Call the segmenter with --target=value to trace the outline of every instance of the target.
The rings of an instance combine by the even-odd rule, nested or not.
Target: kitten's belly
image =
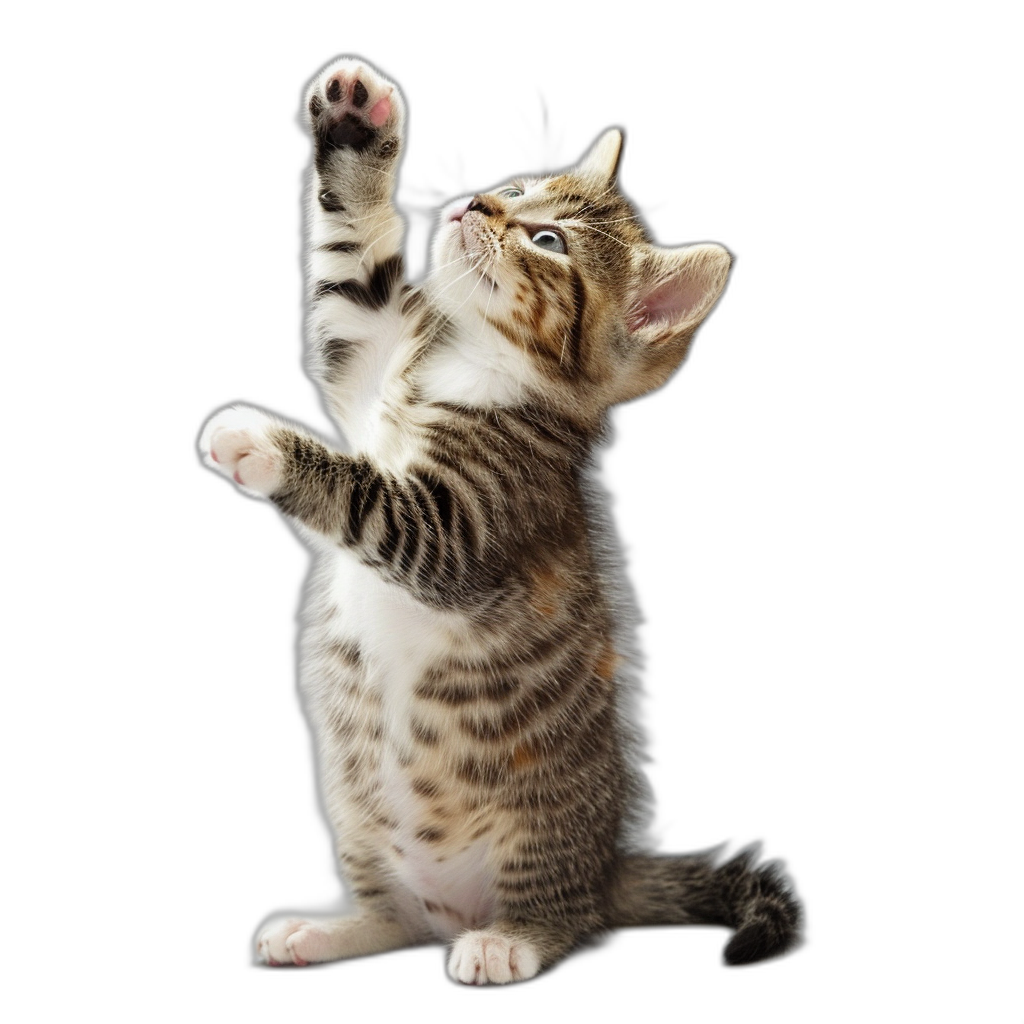
[[[485,839],[459,846],[443,847],[405,839],[406,845],[401,847],[401,854],[392,851],[391,857],[395,878],[415,900],[420,919],[426,921],[430,931],[440,939],[449,940],[467,929],[483,927],[493,919],[495,901],[493,872],[489,865],[490,843]]]
[[[450,763],[457,752],[449,747],[425,748],[415,742],[410,728],[414,714],[414,688],[430,665],[459,651],[465,654],[476,649],[470,624],[462,614],[427,607],[341,549],[325,552],[326,563],[321,565],[325,602],[339,610],[324,626],[329,638],[355,645],[361,650],[366,673],[364,685],[381,700],[375,706],[383,736],[380,742],[381,811],[388,822],[383,852],[409,901],[434,934],[446,939],[488,922],[494,909],[493,872],[488,861],[496,823],[487,820],[485,809],[468,810],[466,785],[451,777]],[[422,795],[429,783],[430,797]]]

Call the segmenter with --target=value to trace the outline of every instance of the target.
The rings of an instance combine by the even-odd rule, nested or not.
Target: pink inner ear
[[[703,297],[703,288],[700,282],[687,275],[679,275],[661,284],[641,299],[644,323],[652,321],[661,322],[669,322],[683,319],[699,305]]]

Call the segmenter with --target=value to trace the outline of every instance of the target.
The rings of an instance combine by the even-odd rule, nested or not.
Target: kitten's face
[[[549,178],[518,179],[488,193],[452,205],[444,213],[435,256],[440,288],[450,284],[457,300],[470,305],[503,330],[532,343],[539,359],[559,363],[567,372],[585,370],[591,354],[580,335],[592,336],[611,307],[624,301],[623,286],[629,275],[631,249],[645,239],[627,201],[613,187],[596,179],[570,173]]]
[[[631,247],[646,240],[644,229],[628,201],[608,181],[575,171],[548,178],[520,178],[483,193],[457,200],[442,209],[434,244],[432,266],[441,270],[460,292],[463,302],[473,296],[482,309],[510,311],[528,297],[531,287],[543,281],[552,289],[571,288],[576,270],[588,283],[602,288],[628,278]]]
[[[691,335],[719,295],[728,272],[729,256],[722,248],[705,246],[667,252],[652,246],[630,203],[619,192],[614,182],[622,135],[613,129],[602,136],[578,167],[557,176],[514,180],[487,193],[453,203],[443,211],[433,250],[431,287],[446,311],[464,321],[478,315],[512,342],[529,353],[545,378],[575,396],[577,405],[597,414],[614,402],[640,394],[663,382],[682,359]]]

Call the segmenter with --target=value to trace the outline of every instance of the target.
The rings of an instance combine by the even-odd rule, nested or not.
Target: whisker
[[[593,198],[578,212],[577,216],[590,210],[602,199],[614,190],[614,185],[610,185],[603,190],[603,191]]]
[[[487,323],[490,303],[493,293],[496,287],[496,283],[493,278],[489,278],[491,281],[491,287],[485,307],[484,316],[483,318],[485,323]],[[487,269],[491,269],[489,265]]]
[[[467,254],[462,253],[455,258],[445,263],[430,267],[432,275],[433,274],[448,267],[461,263],[467,258]]]
[[[574,227],[579,227],[588,230],[592,230],[605,236],[628,249],[629,245],[625,242],[606,232],[589,224],[584,224],[576,222],[571,222]]]
[[[474,260],[473,264],[463,273],[451,281],[445,283],[443,288],[432,294],[439,296],[452,289],[468,275],[478,269],[483,260],[481,257]],[[456,314],[476,294],[476,290],[480,287],[480,282],[484,279],[477,277],[476,281],[466,298],[454,309],[449,313],[444,314],[445,323],[451,323]]]
[[[624,217],[616,218],[600,221],[587,222],[592,225],[604,225],[630,221],[634,221],[636,219],[632,216],[626,216]]]
[[[436,298],[442,296],[449,291],[460,281],[465,277],[477,270],[480,264],[481,260],[476,260],[467,270],[451,281],[447,282],[440,290],[431,289],[431,294]]]
[[[445,315],[449,321],[454,318],[455,314],[473,297],[482,280],[482,278],[478,276],[470,292],[459,306],[449,314]],[[471,270],[477,269],[475,266]]]

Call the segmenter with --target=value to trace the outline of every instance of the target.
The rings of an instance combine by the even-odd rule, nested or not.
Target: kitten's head
[[[663,384],[684,359],[693,335],[722,292],[732,259],[723,247],[709,243],[669,250],[653,245],[630,203],[619,192],[614,181],[623,142],[620,131],[606,130],[575,168],[550,177],[517,179],[490,192],[452,204],[443,211],[433,250],[432,287],[447,311],[456,311],[460,321],[480,316],[516,346],[530,353],[549,394],[571,395],[574,408],[589,418],[615,403],[641,395]]]

